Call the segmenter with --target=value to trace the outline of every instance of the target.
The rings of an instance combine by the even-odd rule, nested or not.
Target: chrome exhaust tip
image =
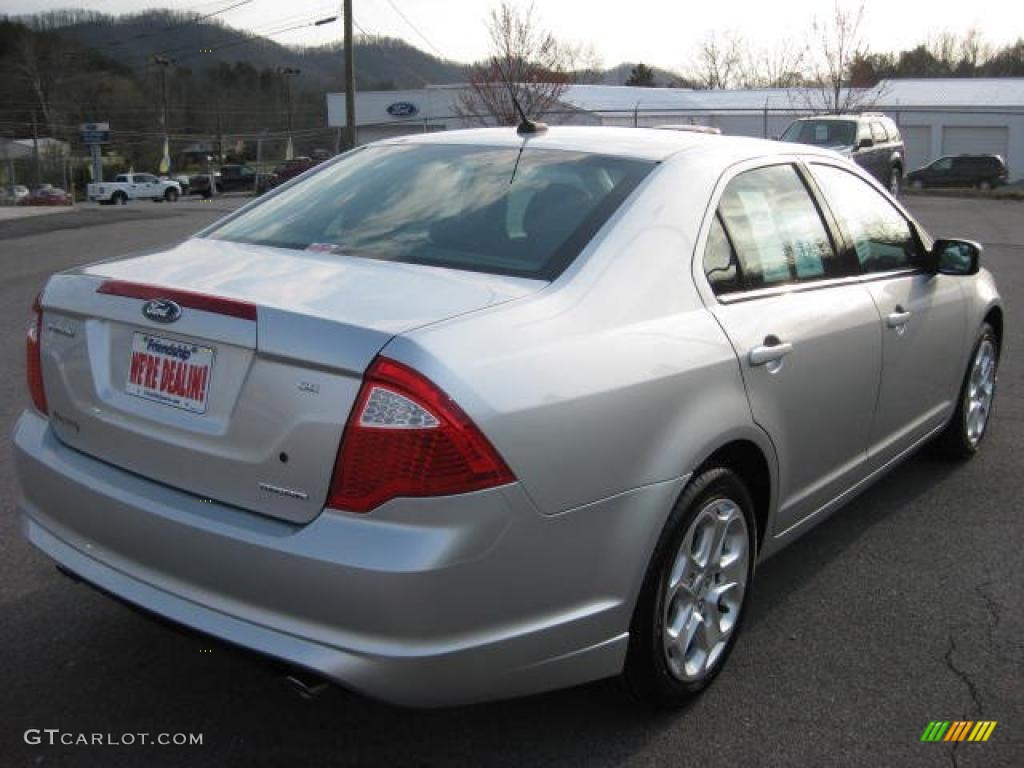
[[[311,700],[317,697],[327,690],[329,686],[328,682],[320,678],[309,675],[303,671],[297,670],[293,670],[283,677],[285,682],[291,690],[304,700]]]

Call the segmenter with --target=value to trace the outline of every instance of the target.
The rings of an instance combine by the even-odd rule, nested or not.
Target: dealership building
[[[855,100],[893,118],[901,128],[906,146],[908,171],[943,156],[966,153],[995,153],[1006,159],[1011,180],[1024,180],[1024,78],[936,78],[932,79],[895,79],[882,82],[877,88],[856,94]],[[690,123],[719,127],[725,134],[765,137],[779,136],[793,118],[821,111],[822,96],[817,89],[700,90],[596,85],[570,85],[560,95],[557,104],[541,118],[552,124],[649,126]],[[459,106],[467,85],[443,85],[413,90],[356,92],[357,131],[360,143],[407,134],[471,127],[478,122],[462,115]],[[344,93],[327,94],[328,125],[339,128],[345,125]]]

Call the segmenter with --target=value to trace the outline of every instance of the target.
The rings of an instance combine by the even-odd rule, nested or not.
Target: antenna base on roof
[[[539,133],[546,131],[548,127],[545,123],[524,118],[517,128],[517,134],[524,135]]]

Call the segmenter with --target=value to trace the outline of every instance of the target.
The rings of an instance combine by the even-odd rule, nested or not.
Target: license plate
[[[125,389],[128,394],[198,414],[206,413],[209,389],[215,352],[213,348],[192,343],[158,337],[147,333],[135,332],[133,336],[130,362]]]

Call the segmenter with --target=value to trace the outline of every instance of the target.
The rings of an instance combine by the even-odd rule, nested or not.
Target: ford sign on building
[[[392,116],[398,118],[415,116],[419,111],[417,105],[409,101],[400,101],[390,104],[386,109],[387,113]]]

